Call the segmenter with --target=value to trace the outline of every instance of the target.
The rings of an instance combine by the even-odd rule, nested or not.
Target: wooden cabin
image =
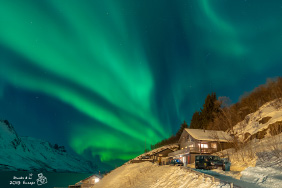
[[[189,164],[194,162],[195,160],[195,155],[202,154],[211,154],[225,149],[230,148],[230,143],[232,139],[230,135],[223,131],[208,130],[198,129],[191,129],[188,128],[184,129],[178,142],[181,149],[177,151],[169,154],[169,156],[175,158],[179,158],[184,164]]]

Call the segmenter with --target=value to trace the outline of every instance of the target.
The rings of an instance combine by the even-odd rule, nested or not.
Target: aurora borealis
[[[116,160],[128,160],[143,152],[146,146],[153,144],[175,133],[183,121],[189,122],[194,111],[199,109],[208,93],[216,92],[218,96],[229,96],[234,103],[244,93],[265,82],[267,78],[281,76],[282,60],[282,1],[246,0],[231,1],[223,0],[145,0],[141,1],[125,0],[86,0],[82,1],[68,0],[22,0],[0,1],[0,118],[10,120],[20,135],[32,136],[65,145],[82,155],[98,156],[104,163]]]

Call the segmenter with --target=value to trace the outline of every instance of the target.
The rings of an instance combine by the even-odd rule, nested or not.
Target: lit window
[[[215,148],[217,148],[217,144],[215,143],[211,143],[211,148],[217,149]]]
[[[208,148],[208,144],[201,144],[201,148]],[[197,145],[200,147],[200,144]]]
[[[187,147],[188,146],[184,147],[187,148]]]
[[[182,148],[181,148],[182,150],[184,149]]]

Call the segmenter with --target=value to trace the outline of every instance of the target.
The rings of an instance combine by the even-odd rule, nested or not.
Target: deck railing
[[[217,150],[213,148],[201,148],[201,152],[200,151],[200,147],[191,147],[190,150],[191,153],[211,153],[218,151]]]
[[[181,150],[178,150],[174,152],[168,154],[169,157],[173,157],[174,156],[186,154],[191,153],[200,153],[198,154],[202,153],[205,154],[209,153],[213,153],[217,151],[215,148],[207,148],[193,147],[189,147]]]

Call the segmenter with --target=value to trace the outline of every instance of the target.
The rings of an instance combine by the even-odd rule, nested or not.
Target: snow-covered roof
[[[198,140],[211,141],[217,141],[224,142],[228,142],[232,140],[231,136],[227,133],[223,131],[208,130],[198,129],[193,129],[185,128],[185,132],[186,131],[194,138]]]
[[[164,148],[164,149],[157,151],[151,153],[151,155],[154,155],[163,151],[167,150],[171,150],[173,152],[175,151],[169,148]]]
[[[135,158],[134,159],[134,160],[138,160],[140,157],[144,156],[148,156],[153,155],[166,149],[170,149],[170,150],[174,151],[178,150],[179,146],[178,144],[169,144],[171,145],[166,145],[159,148],[157,148],[146,153],[144,153],[140,155]]]

